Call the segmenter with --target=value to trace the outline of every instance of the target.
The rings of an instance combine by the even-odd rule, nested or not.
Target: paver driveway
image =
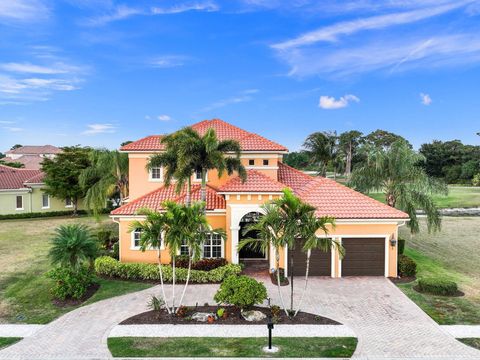
[[[355,357],[372,359],[379,358],[389,359],[398,358],[461,359],[463,358],[480,359],[480,353],[458,342],[447,334],[388,280],[383,278],[347,278],[343,279],[311,278],[308,295],[305,300],[304,310],[323,315],[339,321],[349,326],[357,335],[359,342]],[[123,319],[146,310],[146,304],[149,294],[160,294],[159,288],[155,287],[140,292],[102,301],[73,311],[49,324],[36,334],[0,352],[0,359],[101,359],[110,357],[106,344],[106,340],[111,329]],[[213,302],[212,298],[218,285],[190,285],[185,303],[189,304]],[[278,302],[277,288],[264,278],[270,295],[274,302]],[[284,286],[282,289],[287,300],[288,289]],[[302,284],[300,278],[295,282],[299,289]]]

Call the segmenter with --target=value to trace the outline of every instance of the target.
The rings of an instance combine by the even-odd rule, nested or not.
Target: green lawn
[[[9,338],[0,337],[0,350],[13,344],[21,340],[23,338],[13,337],[7,337]]]
[[[49,241],[55,228],[62,224],[78,222],[94,227],[99,225],[92,217],[69,218],[49,218],[0,221],[0,277],[0,322],[45,324],[76,307],[71,306],[62,308],[53,305],[49,290],[52,284],[51,280],[44,275],[50,267],[47,255],[50,245]],[[149,284],[99,279],[100,288],[86,303],[90,303],[114,296],[147,288]],[[101,217],[101,222],[111,221],[106,217]]]
[[[351,357],[357,345],[357,340],[352,338],[274,338],[273,344],[279,347],[280,351],[274,354],[265,354],[261,349],[268,344],[266,338],[153,338],[131,337],[108,338],[108,345],[113,357],[205,357],[209,358],[218,357],[331,357]]]
[[[480,338],[460,338],[456,340],[458,340],[465,344],[474,348],[480,350]]]
[[[435,195],[434,200],[438,207],[443,208],[472,207],[480,207],[480,187],[475,188],[465,187],[459,187],[449,186],[449,193],[447,196],[441,195]],[[385,202],[385,196],[381,193],[370,193],[369,195],[373,198],[381,202]]]
[[[465,295],[464,297],[447,297],[421,294],[412,289],[416,282],[399,285],[400,289],[415,302],[430,316],[440,324],[480,324],[480,268],[477,263],[480,256],[480,237],[478,236],[480,228],[480,217],[443,217],[442,232],[428,234],[423,220],[420,234],[411,237],[406,228],[401,228],[400,235],[407,240],[407,248],[405,253],[416,261],[418,270],[417,277],[436,276],[456,281]]]

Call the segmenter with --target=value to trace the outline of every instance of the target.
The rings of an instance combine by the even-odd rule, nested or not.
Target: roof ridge
[[[34,169],[22,168],[18,168],[9,166],[2,164],[0,164],[0,167],[4,167],[10,170],[19,171],[17,170],[26,171],[42,171],[39,169]]]

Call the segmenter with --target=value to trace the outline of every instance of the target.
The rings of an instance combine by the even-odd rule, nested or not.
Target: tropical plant
[[[332,166],[335,178],[337,173],[340,162],[339,157],[338,138],[336,132],[315,132],[308,136],[303,145],[310,159],[310,162],[316,166],[319,174],[326,177],[327,168],[330,164]]]
[[[370,149],[366,163],[353,171],[350,185],[361,192],[380,191],[384,193],[387,205],[398,208],[406,212],[410,218],[408,225],[413,233],[419,232],[419,222],[416,212],[419,208],[426,213],[428,230],[439,230],[441,226],[441,216],[432,198],[433,194],[438,193],[447,194],[448,190],[445,183],[428,176],[419,164],[424,160],[423,156],[418,154],[405,142],[401,140],[392,144],[388,149],[376,148]]]
[[[94,277],[92,271],[85,267],[81,267],[78,269],[73,269],[69,267],[55,267],[46,274],[54,283],[51,289],[51,293],[55,298],[63,300],[69,298],[77,300],[82,298],[88,290],[88,287],[94,283]]]
[[[80,269],[85,262],[89,262],[92,266],[94,260],[98,253],[98,247],[97,240],[92,234],[89,228],[82,224],[71,224],[67,225],[62,225],[55,229],[55,235],[52,240],[52,245],[49,252],[50,259],[53,265],[58,265],[76,270]]]
[[[308,288],[308,280],[312,250],[317,249],[324,252],[333,251],[333,247],[337,249],[341,258],[343,258],[345,252],[343,246],[338,242],[327,236],[329,232],[329,228],[335,228],[335,218],[327,216],[317,218],[313,210],[303,215],[299,220],[300,237],[305,242],[302,250],[306,252],[306,266],[304,287],[295,315],[296,316],[300,310],[303,304],[303,300]],[[324,237],[317,236],[320,231],[326,236]]]
[[[243,310],[251,307],[256,304],[260,304],[267,299],[267,291],[264,285],[253,278],[243,275],[239,276],[231,276],[224,280],[214,296],[215,301],[220,304],[226,304],[236,306]]]
[[[108,198],[116,198],[119,205],[123,204],[123,200],[128,196],[128,155],[115,150],[99,149],[90,151],[89,157],[91,165],[83,170],[80,174],[79,180],[80,186],[86,189],[85,196],[85,205],[97,216],[104,207]]]
[[[246,171],[240,160],[241,150],[240,144],[234,140],[219,140],[214,129],[210,127],[203,136],[189,126],[179,131],[182,135],[177,135],[182,139],[180,148],[177,154],[177,172],[181,174],[187,174],[195,172],[201,173],[201,201],[206,205],[206,179],[208,171],[216,169],[220,178],[225,172],[230,175],[236,171],[244,182],[246,179]]]
[[[62,148],[62,152],[56,155],[54,159],[44,158],[42,165],[42,171],[45,173],[44,182],[46,186],[45,191],[49,194],[53,196],[64,200],[71,199],[75,216],[77,214],[78,204],[78,199],[83,198],[86,192],[86,188],[81,185],[79,179],[82,171],[91,166],[89,153],[93,150],[87,147],[74,146],[72,147],[66,147]]]
[[[361,132],[355,130],[351,130],[343,133],[339,135],[338,139],[340,151],[343,153],[345,160],[345,174],[347,178],[350,178],[352,167],[353,159],[359,147],[363,140]]]

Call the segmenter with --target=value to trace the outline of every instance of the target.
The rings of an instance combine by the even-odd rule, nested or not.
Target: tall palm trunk
[[[165,307],[166,307],[168,313],[170,314],[170,309],[168,305],[167,298],[165,292],[165,290],[163,278],[163,271],[161,261],[161,240],[160,238],[159,243],[157,249],[157,260],[159,271],[160,278],[161,288],[163,299],[165,303]]]
[[[203,211],[205,214],[206,210],[206,203],[207,199],[206,188],[206,177],[207,173],[204,168],[203,170],[202,168],[201,175],[201,200],[204,204]]]
[[[387,205],[394,208],[396,204],[396,199],[395,195],[391,194],[392,193],[387,193],[386,198]]]
[[[187,180],[186,198],[186,205],[189,206],[191,205],[191,178],[190,176]]]
[[[297,315],[300,310],[300,309],[303,304],[304,297],[306,293],[308,284],[308,279],[310,263],[311,251],[312,250],[308,249],[307,254],[306,265],[305,282],[303,291],[299,302],[298,307],[294,315],[294,317]]]
[[[277,286],[280,300],[282,307],[284,310],[287,316],[288,316],[288,312],[286,309],[285,303],[283,297],[281,290],[280,279],[280,256],[278,248],[275,248],[275,254],[277,278]]]
[[[175,306],[175,291],[176,273],[176,266],[175,262],[176,256],[173,256],[172,259],[172,310],[171,314],[175,314],[176,313]]]
[[[193,256],[192,251],[190,246],[189,248],[189,260],[188,267],[187,276],[184,288],[179,302],[179,306],[181,306],[184,298],[191,274],[192,260]]]
[[[351,143],[350,141],[349,146],[346,156],[346,175],[347,179],[350,179],[352,163],[352,141]]]
[[[294,279],[293,273],[294,267],[294,261],[293,251],[288,251],[290,261],[289,261],[290,281],[290,307],[290,312],[293,312],[294,294],[294,283],[293,279]],[[294,250],[295,244],[294,244],[291,250]]]

